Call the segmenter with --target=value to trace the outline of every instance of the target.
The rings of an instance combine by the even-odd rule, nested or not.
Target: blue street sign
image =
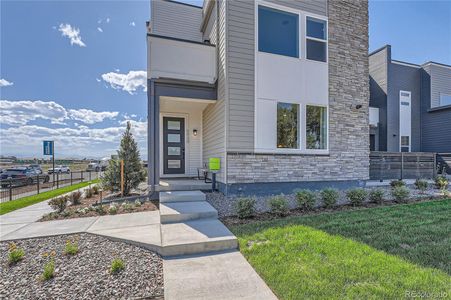
[[[54,141],[43,141],[43,154],[46,155],[53,155],[54,145]]]

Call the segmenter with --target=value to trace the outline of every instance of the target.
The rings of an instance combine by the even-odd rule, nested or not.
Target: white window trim
[[[305,53],[305,58],[307,61],[319,63],[328,63],[329,59],[328,42],[329,37],[329,33],[328,18],[327,18],[323,16],[318,16],[308,13],[304,13],[304,40],[303,38]],[[307,56],[307,40],[322,42],[326,44],[326,60],[325,62],[316,60],[308,59]],[[307,19],[308,17],[312,17],[311,18],[325,21],[326,31],[326,38],[325,40],[307,36]]]
[[[401,138],[402,136],[400,132],[401,126],[401,122],[402,122],[400,114],[401,104],[401,95],[402,93],[406,93],[409,94],[409,106],[411,110],[412,102],[411,91],[400,90],[399,93],[399,152],[403,151],[402,150]],[[412,134],[411,132],[411,134],[409,137],[409,151],[407,152],[411,152]]]
[[[299,18],[298,20],[299,46],[299,57],[294,57],[265,52],[261,52],[270,55],[284,56],[288,59],[304,60],[313,63],[324,64],[328,64],[329,60],[328,41],[330,36],[328,22],[328,17],[276,4],[262,0],[256,0],[254,3],[254,45],[255,49],[254,62],[254,104],[257,100],[257,54],[260,53],[258,43],[258,9],[259,5],[291,13],[298,14]],[[277,148],[277,139],[276,141],[275,148],[257,148],[256,144],[257,130],[257,106],[254,105],[254,153],[273,154],[300,154],[323,155],[329,155],[330,133],[329,127],[330,125],[330,120],[329,105],[312,104],[308,103],[295,103],[299,105],[300,115],[302,119],[300,121],[300,149]],[[327,138],[326,149],[306,149],[306,141],[305,137],[306,125],[306,106],[309,105],[327,107]],[[306,24],[307,16],[326,21],[327,32],[326,49],[326,62],[306,59]],[[277,106],[277,102],[294,103],[287,100],[279,99],[265,99],[275,101]],[[304,30],[302,31],[302,25],[304,25]],[[277,132],[277,123],[275,129]]]
[[[306,103],[302,106],[304,106],[304,120],[303,129],[304,141],[303,148],[306,151],[314,153],[321,152],[328,152],[329,150],[329,106],[327,105],[323,105],[311,103]],[[326,108],[326,115],[327,113],[326,120],[327,121],[326,128],[326,148],[324,149],[307,149],[307,144],[306,133],[307,127],[306,129],[307,111],[307,106],[311,106],[322,107]]]

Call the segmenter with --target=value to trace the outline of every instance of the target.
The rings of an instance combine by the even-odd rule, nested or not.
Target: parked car
[[[50,178],[47,174],[38,174],[34,169],[27,167],[18,167],[14,168],[10,168],[0,174],[0,183],[2,188],[8,187],[11,183],[13,186],[24,185],[30,185],[36,183],[38,179],[39,181],[44,183],[49,182]]]
[[[48,174],[57,173],[61,174],[62,173],[70,173],[70,168],[67,166],[63,165],[59,165],[58,167],[57,165],[53,171],[53,168],[49,168],[48,170]]]
[[[29,165],[29,168],[34,169],[38,174],[42,174],[43,172],[43,171],[40,165],[38,164],[33,164]]]
[[[86,170],[88,172],[98,172],[102,170],[102,168],[99,163],[95,163],[91,162],[93,163],[89,163]]]

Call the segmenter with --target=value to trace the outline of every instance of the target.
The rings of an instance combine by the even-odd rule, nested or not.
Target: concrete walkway
[[[133,213],[40,222],[35,222],[51,210],[46,201],[0,216],[0,241],[6,241],[86,232],[119,241],[137,245],[164,255],[163,260],[165,300],[192,299],[278,299],[237,249],[237,239],[217,218],[217,212],[207,205],[204,198],[198,200],[199,194],[174,193],[160,204],[162,210]],[[193,206],[188,208],[186,203],[192,201]],[[179,254],[196,253],[182,256],[170,256]]]

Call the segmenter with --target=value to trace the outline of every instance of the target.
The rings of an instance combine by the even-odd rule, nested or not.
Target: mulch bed
[[[300,208],[297,208],[289,210],[288,214],[284,216],[280,216],[270,212],[257,213],[254,217],[243,219],[241,219],[236,216],[232,216],[220,217],[221,222],[222,222],[227,226],[250,224],[258,222],[267,221],[278,219],[282,217],[303,216],[315,215],[325,213],[331,212],[350,211],[363,209],[368,208],[382,207],[387,206],[391,206],[401,204],[394,201],[386,201],[380,204],[374,203],[366,202],[359,206],[353,206],[349,204],[341,205],[330,208],[318,207],[311,210],[304,210]],[[442,200],[448,197],[425,197],[423,198],[415,198],[411,199],[406,203],[415,203],[438,200]]]
[[[88,234],[78,234],[69,236],[57,236],[44,238],[21,240],[15,242],[17,246],[25,251],[24,259],[13,265],[8,265],[8,242],[0,242],[1,275],[0,288],[0,299],[128,299],[132,298],[163,299],[163,265],[162,258],[157,254],[148,250],[121,242],[112,241],[102,237]],[[44,281],[42,277],[44,265],[51,259],[45,255],[54,251],[54,257],[55,269],[54,278]],[[78,242],[78,253],[72,256],[63,254],[67,239]],[[111,261],[116,258],[121,258],[125,264],[125,268],[117,274],[111,274]]]
[[[68,206],[63,213],[59,213],[55,212],[48,214],[41,218],[39,221],[43,221],[58,220],[75,218],[86,217],[91,217],[109,214],[108,209],[110,204],[103,204],[103,213],[98,213],[100,212],[95,210],[91,210],[84,212],[80,212],[81,209],[90,207],[93,208],[100,203],[100,193],[90,198],[82,198],[80,204],[76,205],[71,205],[68,202]],[[157,202],[151,201],[146,201],[142,202],[140,206],[136,206],[132,200],[127,207],[122,206],[121,203],[116,203],[117,207],[117,212],[114,214],[135,213],[133,212],[153,211],[158,210]],[[102,197],[105,198],[111,194],[107,191],[103,191]]]

